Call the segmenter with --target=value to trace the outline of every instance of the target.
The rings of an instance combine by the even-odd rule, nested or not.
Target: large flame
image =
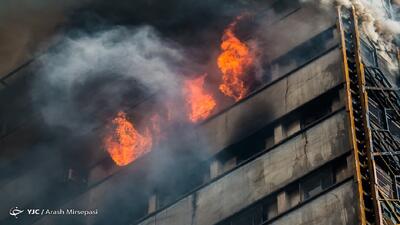
[[[108,152],[117,165],[122,166],[129,164],[138,158],[151,151],[152,146],[161,139],[167,137],[162,133],[161,124],[162,119],[172,120],[172,115],[169,105],[166,111],[166,115],[161,118],[159,114],[155,114],[147,118],[147,122],[141,132],[137,130],[134,124],[128,120],[124,112],[119,112],[112,122],[113,131],[104,138],[104,143]],[[217,62],[219,68],[222,74],[222,82],[219,86],[220,91],[227,96],[234,98],[237,101],[243,98],[247,93],[249,88],[246,83],[247,78],[246,75],[254,63],[254,58],[248,46],[235,36],[234,30],[240,18],[240,16],[225,29],[221,45],[221,53],[218,57]],[[213,96],[204,87],[205,78],[207,73],[197,78],[185,81],[183,90],[189,120],[194,123],[204,120],[215,110],[217,104]]]
[[[143,155],[151,150],[152,144],[152,139],[150,130],[146,128],[143,134],[139,133],[132,122],[131,122],[126,118],[126,114],[123,112],[119,112],[116,117],[112,120],[112,124],[115,131],[109,135],[105,139],[105,145],[107,150],[111,157],[117,165],[122,166],[126,165],[130,163]]]
[[[193,122],[197,122],[206,119],[212,112],[216,106],[216,102],[212,95],[207,93],[204,87],[204,80],[207,74],[205,74],[195,79],[185,81],[185,87],[184,89],[187,107],[189,112],[189,119]]]
[[[234,30],[236,26],[238,21],[241,17],[237,17],[225,30],[222,38],[222,42],[220,46],[222,53],[218,56],[217,63],[219,68],[222,74],[222,83],[219,87],[220,91],[227,96],[234,98],[237,101],[243,98],[248,93],[248,88],[245,83],[246,73],[253,64],[254,62],[254,58],[251,53],[248,46],[237,38],[234,33]]]

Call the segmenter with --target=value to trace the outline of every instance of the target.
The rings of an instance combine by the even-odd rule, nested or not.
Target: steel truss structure
[[[389,80],[387,75],[378,66],[370,66],[362,56],[361,51],[358,21],[354,8],[338,7],[338,28],[340,36],[346,94],[346,104],[350,127],[350,136],[353,149],[355,176],[360,223],[364,225],[381,224],[385,225],[400,224],[400,202],[398,190],[400,189],[400,108],[398,90]]]

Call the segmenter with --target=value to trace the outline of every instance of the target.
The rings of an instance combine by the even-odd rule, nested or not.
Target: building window
[[[236,167],[237,163],[237,157],[233,155],[220,155],[211,161],[210,166],[210,177],[211,179],[216,177]]]
[[[333,167],[334,173],[334,180],[336,183],[342,181],[348,177],[351,176],[351,167],[347,166],[352,163],[349,163],[347,162],[353,160],[350,155],[343,160],[338,160],[337,163],[335,163]]]
[[[232,169],[231,165],[237,165],[244,161],[248,160],[250,158],[260,152],[271,147],[275,144],[274,141],[274,135],[273,128],[267,126],[261,130],[237,144],[226,150],[226,154],[230,155],[228,159],[223,159],[226,163],[225,168]]]
[[[231,157],[223,162],[222,167],[222,173],[226,172],[234,168],[235,166],[236,168],[237,163],[237,159],[234,155],[233,157]]]
[[[374,66],[378,66],[377,59],[376,50],[368,44],[367,43],[367,42],[362,39],[361,40],[361,53],[363,57],[363,58],[369,65]]]
[[[300,197],[300,189],[299,184],[295,184],[287,188],[286,192],[287,198],[287,205],[290,209],[291,208],[299,204],[301,200]]]
[[[387,124],[385,112],[379,107],[377,103],[376,103],[371,99],[368,100],[369,110],[369,115],[372,122],[375,125],[381,129],[387,129]]]
[[[377,165],[376,166],[377,182],[380,189],[384,192],[387,197],[392,198],[393,198],[393,181],[389,174],[385,172],[382,168]]]
[[[388,129],[392,135],[394,135],[399,138],[400,138],[400,126],[399,121],[396,120],[394,115],[392,113],[388,113],[387,119],[388,125]]]
[[[300,184],[302,191],[302,199],[303,201],[308,199],[318,194],[323,190],[333,185],[334,181],[332,169],[329,165],[328,167],[322,169],[308,176],[302,181],[301,180]]]
[[[299,131],[300,131],[301,127],[300,120],[296,119],[289,121],[285,123],[284,124],[284,136],[287,137],[288,137]]]
[[[291,50],[287,53],[274,60],[270,63],[264,66],[265,75],[263,76],[263,80],[265,84],[277,79],[295,69],[305,65],[315,58],[324,54],[331,48],[338,43],[335,38],[336,32],[336,28],[331,27],[310,39],[302,43]]]
[[[339,95],[337,91],[336,92],[329,96],[318,99],[308,104],[308,106],[301,112],[301,116],[300,120],[302,129],[308,126],[318,120],[322,118],[332,112],[332,105],[337,98],[339,98],[338,95]]]
[[[278,211],[277,200],[276,195],[273,195],[264,200],[262,204],[263,214],[262,218],[263,222],[267,221],[272,218],[273,218],[278,215]]]
[[[217,225],[240,225],[244,224],[249,225],[261,225],[268,221],[300,204],[304,201],[319,194],[333,185],[351,176],[350,169],[347,162],[351,156],[344,156],[336,160],[331,161],[326,165],[314,172],[285,187],[277,193],[270,194],[259,202],[237,214],[232,216],[221,222]]]

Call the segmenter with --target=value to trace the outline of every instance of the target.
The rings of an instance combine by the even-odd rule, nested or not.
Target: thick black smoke
[[[36,172],[25,181],[24,186],[35,186],[40,193],[39,202],[35,201],[35,196],[17,198],[12,196],[4,196],[8,203],[21,201],[21,207],[30,206],[34,207],[61,206],[69,198],[71,190],[65,183],[65,172],[72,168],[77,175],[78,183],[84,183],[86,173],[100,161],[93,160],[97,155],[106,156],[102,143],[105,125],[118,110],[130,112],[135,105],[143,108],[139,114],[157,111],[157,103],[174,100],[180,90],[177,88],[185,75],[200,75],[215,65],[215,56],[224,28],[238,15],[256,8],[256,4],[245,1],[197,1],[191,0],[143,1],[102,1],[86,1],[60,2],[44,1],[26,2],[29,13],[20,9],[13,3],[7,3],[14,13],[26,16],[22,23],[27,30],[21,37],[32,42],[22,55],[35,51],[42,52],[35,61],[29,85],[24,91],[29,92],[27,103],[31,108],[30,120],[41,125],[36,129],[46,137],[38,140],[31,148],[33,157],[15,165],[19,170]],[[159,147],[160,157],[154,158],[146,173],[147,184],[160,182],[162,177],[171,182],[161,168],[174,167],[174,171],[186,172],[181,165],[196,164],[193,159],[203,160],[206,156],[202,153],[208,142],[194,132],[193,125],[180,124],[171,128],[173,140]],[[148,190],[150,195],[155,187],[143,187],[133,184],[131,178],[115,183],[113,197],[104,198],[102,205],[108,210],[125,206],[135,210],[136,205],[131,205],[130,193],[136,193],[131,187]],[[34,185],[36,177],[48,177],[47,172],[52,171],[50,181]],[[144,102],[160,92],[164,93],[158,97],[153,105],[143,107]],[[40,34],[45,27],[48,31],[40,40],[30,39],[31,35]],[[46,197],[44,193],[55,189],[58,197],[51,196]],[[177,108],[182,120],[185,116],[182,108]],[[30,21],[26,15],[33,15],[35,19]],[[181,180],[181,188],[185,189],[185,182]],[[17,41],[14,46],[21,47],[21,42]],[[7,20],[8,26],[12,26],[12,20]],[[42,14],[46,10],[53,13]],[[44,164],[42,160],[52,162]],[[135,112],[130,115],[135,119]],[[194,148],[193,143],[199,143]],[[178,180],[180,174],[175,174]],[[26,193],[26,189],[20,191]]]
[[[49,39],[54,35],[61,32],[68,32],[72,29],[83,29],[92,32],[96,30],[102,30],[107,26],[121,25],[128,26],[151,25],[164,35],[180,36],[180,40],[187,44],[197,45],[210,39],[221,24],[221,20],[229,19],[244,8],[251,8],[256,6],[248,1],[220,1],[168,0],[164,1],[144,0],[133,1],[123,0],[110,1],[102,0],[74,0],[70,1],[62,0],[39,0],[35,1],[23,0],[19,1],[5,0],[0,2],[0,76],[6,74],[23,62],[32,57],[35,52],[47,49]]]

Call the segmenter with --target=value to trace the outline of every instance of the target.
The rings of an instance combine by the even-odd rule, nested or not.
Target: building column
[[[157,207],[157,197],[155,193],[149,197],[148,202],[148,214],[150,214],[156,211]]]
[[[278,214],[279,214],[287,210],[288,206],[288,200],[287,195],[285,191],[280,192],[277,196],[277,208]]]
[[[281,124],[277,124],[274,128],[274,143],[276,144],[280,142],[280,141],[284,139],[284,134],[283,125]]]
[[[219,160],[215,159],[211,162],[210,167],[210,179],[212,179],[216,177],[220,174],[221,166],[221,162],[220,164]]]

